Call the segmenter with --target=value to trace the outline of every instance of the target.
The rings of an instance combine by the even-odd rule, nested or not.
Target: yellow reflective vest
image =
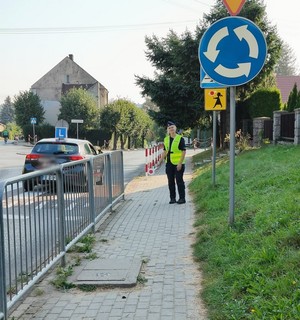
[[[175,138],[174,138],[171,146],[170,155],[170,162],[175,165],[177,165],[179,162],[183,151],[179,149],[179,144],[182,137],[181,136],[181,135],[176,134]],[[169,152],[170,146],[170,136],[166,136],[164,140],[164,143],[165,149],[168,153]],[[185,158],[182,163],[184,164],[185,162]]]

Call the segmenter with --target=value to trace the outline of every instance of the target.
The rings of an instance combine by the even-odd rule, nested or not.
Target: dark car
[[[66,138],[64,139],[48,138],[47,139],[43,139],[37,142],[30,153],[26,155],[25,161],[22,173],[29,173],[34,171],[48,168],[51,166],[92,157],[102,152],[98,150],[89,141],[85,140]],[[79,165],[68,167],[63,170],[65,184],[67,180],[72,186],[77,185],[86,185],[85,166],[79,164]],[[55,175],[48,175],[46,176],[41,176],[37,182],[29,181],[25,181],[23,186],[25,191],[29,191],[33,189],[35,184],[45,184],[56,179]],[[97,168],[96,172],[103,171],[103,168]]]

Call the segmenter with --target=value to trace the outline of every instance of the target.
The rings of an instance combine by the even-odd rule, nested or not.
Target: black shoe
[[[177,202],[177,204],[182,204],[186,203],[186,200],[184,199],[179,199]]]
[[[169,202],[169,204],[173,204],[176,203],[176,199],[171,199]]]

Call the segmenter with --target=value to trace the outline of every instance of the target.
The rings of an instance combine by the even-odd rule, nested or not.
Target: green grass
[[[74,284],[67,281],[68,277],[73,274],[73,268],[70,266],[64,268],[62,267],[58,267],[56,270],[56,275],[55,279],[51,280],[50,283],[56,288],[65,290],[73,288],[76,286]]]
[[[87,234],[78,241],[69,251],[69,252],[86,253],[91,253],[93,246],[96,240],[95,236],[92,234]]]
[[[217,161],[216,178],[217,185],[213,187],[211,183],[211,165],[205,165],[196,171],[196,175],[190,186],[197,209],[196,223],[197,233],[197,240],[194,247],[194,255],[199,262],[204,275],[203,288],[203,297],[208,309],[210,320],[242,319],[293,320],[300,319],[300,148],[293,146],[268,146],[261,149],[246,151],[237,156],[235,162],[235,221],[232,227],[228,226],[229,204],[229,161],[227,157]]]

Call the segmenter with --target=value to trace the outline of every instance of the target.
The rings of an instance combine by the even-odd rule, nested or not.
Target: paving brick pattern
[[[52,287],[49,283],[50,279],[54,277],[54,271],[39,283],[29,296],[11,313],[10,319],[79,320],[124,320],[207,320],[205,309],[199,296],[201,288],[201,274],[193,260],[192,255],[194,208],[189,195],[187,191],[187,203],[182,205],[170,204],[166,177],[163,166],[152,176],[136,178],[127,185],[125,201],[120,205],[106,223],[100,227],[96,234],[97,241],[94,249],[101,258],[137,258],[143,260],[143,264],[139,284],[133,288],[99,288],[91,292],[84,292],[76,288],[63,292]],[[190,160],[188,156],[185,177],[186,185],[192,179],[191,172]]]

